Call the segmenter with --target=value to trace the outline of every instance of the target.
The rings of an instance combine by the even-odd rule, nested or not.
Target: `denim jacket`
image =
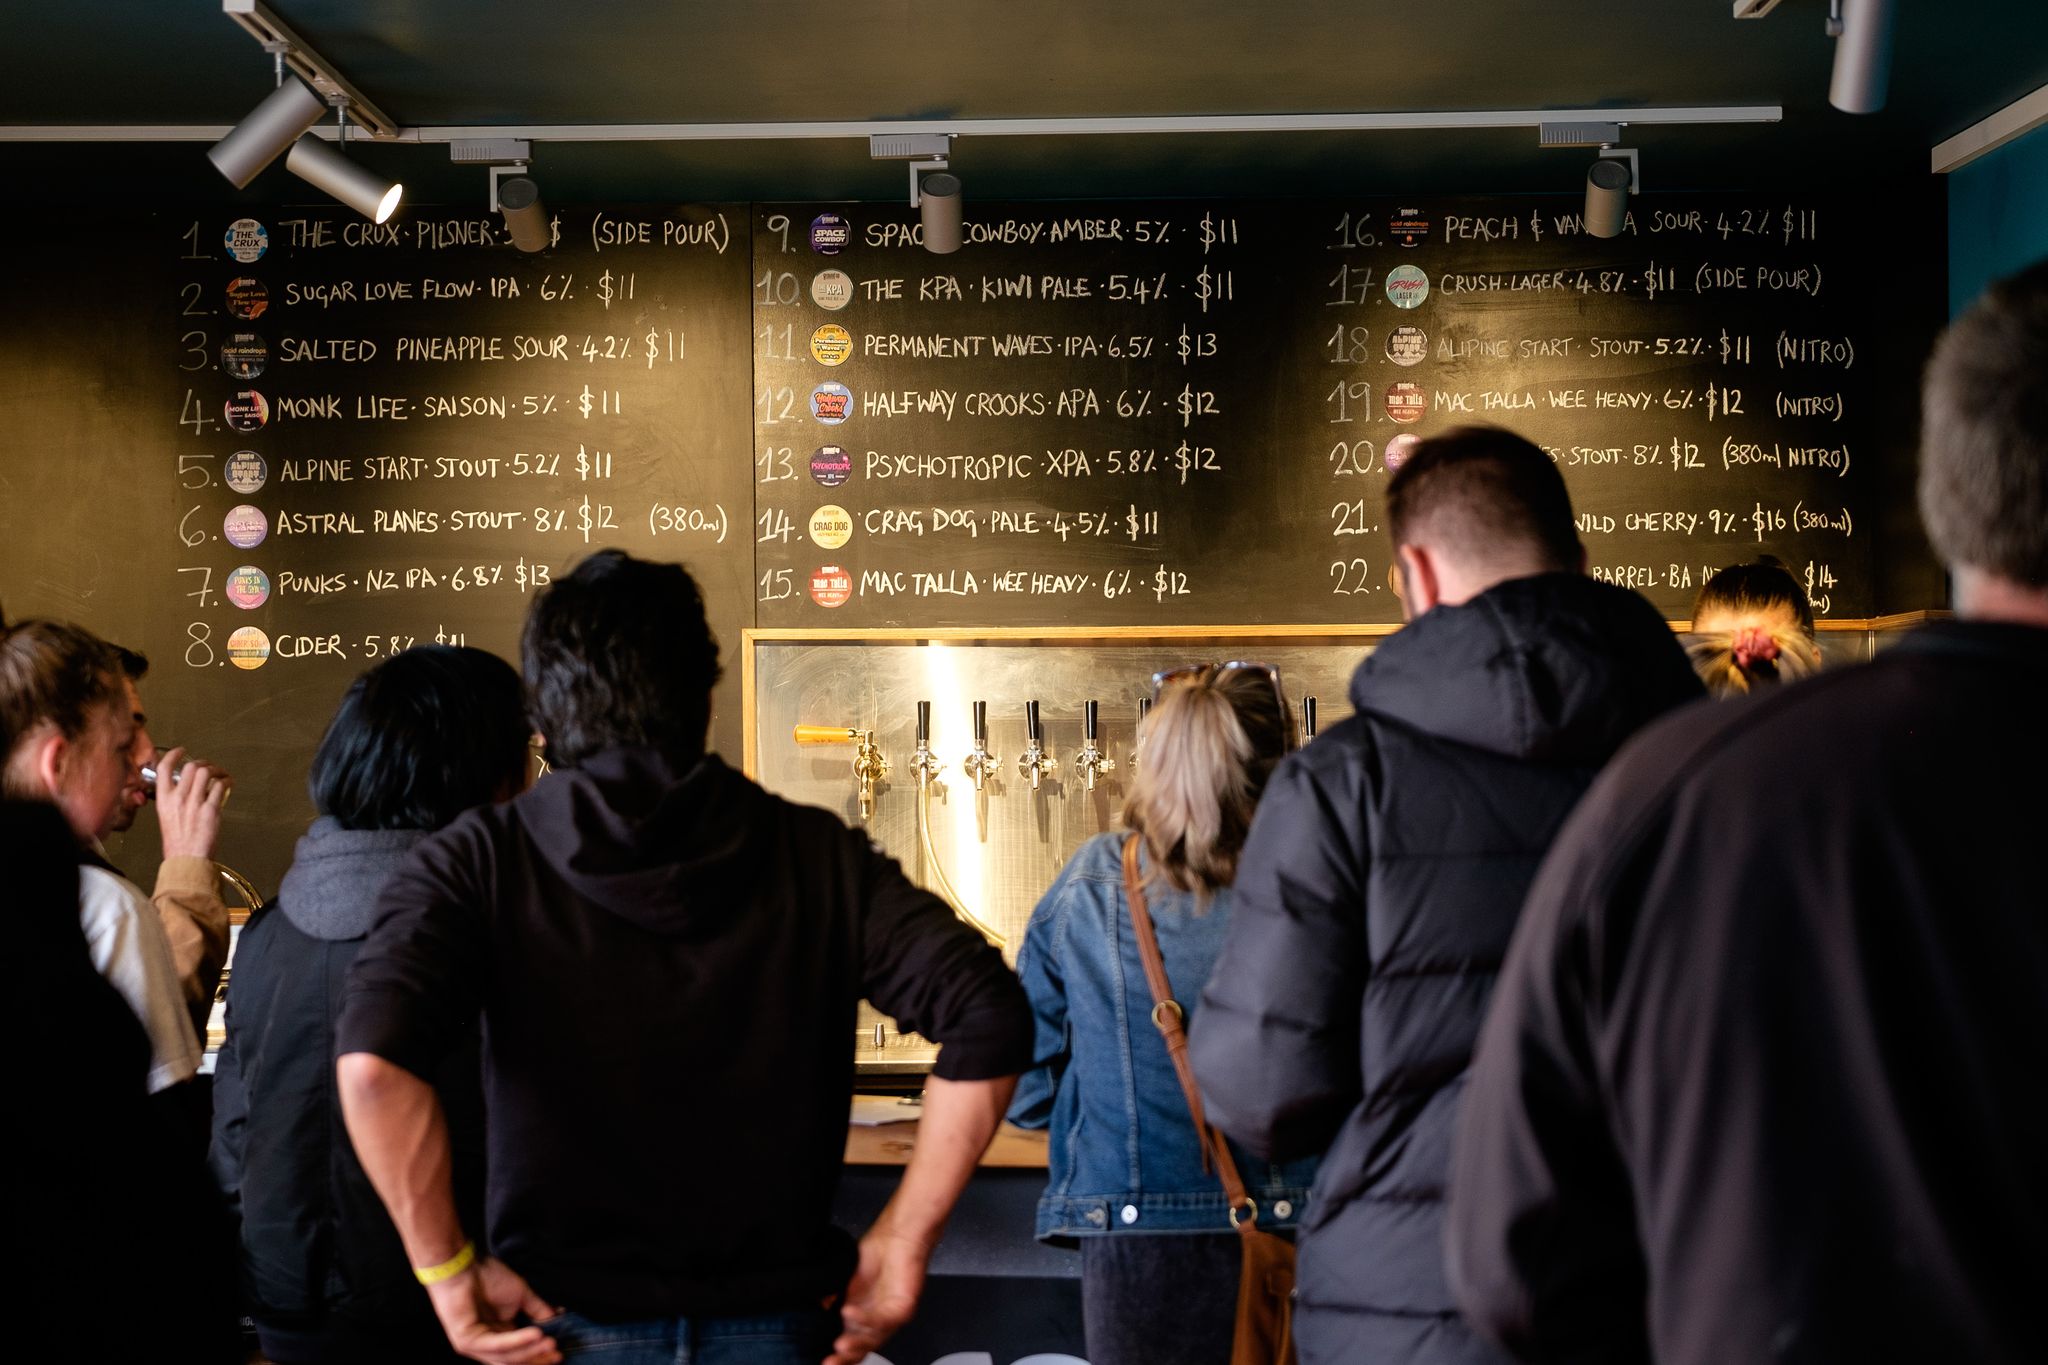
[[[1038,1206],[1036,1236],[1049,1241],[1096,1234],[1232,1231],[1218,1176],[1203,1169],[1200,1144],[1167,1050],[1150,1017],[1153,1006],[1122,884],[1120,832],[1091,838],[1069,861],[1034,910],[1016,965],[1035,1014],[1034,1066],[1021,1079],[1009,1118],[1023,1127],[1050,1127],[1048,1187]],[[1199,911],[1194,897],[1152,880],[1146,897],[1173,993],[1190,1015],[1221,950],[1229,917],[1229,892],[1221,890]],[[1312,1159],[1275,1166],[1232,1148],[1263,1228],[1291,1226],[1300,1219],[1316,1165]]]

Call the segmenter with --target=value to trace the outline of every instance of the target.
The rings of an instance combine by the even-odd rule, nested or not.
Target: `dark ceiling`
[[[1636,128],[1646,189],[1806,186],[1820,191],[1926,174],[1931,146],[2048,82],[2048,4],[2040,0],[1904,0],[1890,104],[1880,115],[1853,119],[1826,106],[1830,54],[1823,0],[1787,0],[1762,21],[1732,20],[1728,0],[1114,0],[1096,5],[850,0],[708,5],[627,0],[274,0],[273,9],[403,125],[746,122],[1782,103],[1784,123],[1743,128]],[[1576,184],[1584,152],[1538,150],[1533,130],[960,139],[954,162],[974,198],[1553,191]],[[0,62],[0,124],[231,124],[269,89],[268,59],[212,0],[112,0],[65,6],[2,0],[10,10]],[[741,143],[538,145],[535,166],[553,200],[892,198],[904,193],[901,164],[872,163],[859,139]],[[0,170],[70,184],[82,196],[220,190],[196,143],[78,147],[0,143]],[[415,199],[482,200],[482,174],[432,145],[373,149],[367,159],[412,186]],[[304,197],[280,168],[257,181],[257,196]]]

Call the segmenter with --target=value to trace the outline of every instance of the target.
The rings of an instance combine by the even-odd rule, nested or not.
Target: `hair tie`
[[[1759,627],[1745,627],[1734,634],[1731,647],[1734,660],[1737,666],[1748,672],[1757,663],[1775,663],[1779,655],[1779,646],[1771,633]]]

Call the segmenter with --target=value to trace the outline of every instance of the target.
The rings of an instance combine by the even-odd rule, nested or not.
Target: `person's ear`
[[[1403,587],[1402,600],[1404,619],[1412,620],[1430,611],[1442,600],[1442,588],[1437,565],[1432,552],[1425,546],[1409,544],[1396,547]]]
[[[30,770],[45,792],[53,799],[63,790],[63,782],[77,758],[77,747],[52,725],[47,732],[28,741]]]

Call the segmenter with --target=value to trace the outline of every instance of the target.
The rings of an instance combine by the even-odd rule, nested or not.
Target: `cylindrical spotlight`
[[[402,185],[386,181],[353,162],[315,137],[303,136],[294,145],[287,159],[287,170],[381,225],[391,216],[402,196]]]
[[[236,188],[245,188],[267,166],[328,111],[321,97],[296,78],[289,77],[207,153],[209,160]]]
[[[920,187],[922,233],[924,249],[935,254],[952,254],[962,246],[962,184],[959,178],[949,173],[938,172],[923,177]]]
[[[551,243],[547,212],[540,199],[537,184],[530,178],[521,176],[503,180],[497,188],[499,206],[513,244],[522,252],[533,253],[544,249]]]
[[[1630,164],[1619,159],[1602,157],[1587,169],[1583,220],[1587,235],[1599,238],[1612,238],[1621,234],[1625,225],[1632,174]]]
[[[1866,115],[1882,108],[1885,104],[1891,63],[1895,22],[1895,0],[1842,0],[1842,32],[1837,39],[1828,101],[1841,112]]]

